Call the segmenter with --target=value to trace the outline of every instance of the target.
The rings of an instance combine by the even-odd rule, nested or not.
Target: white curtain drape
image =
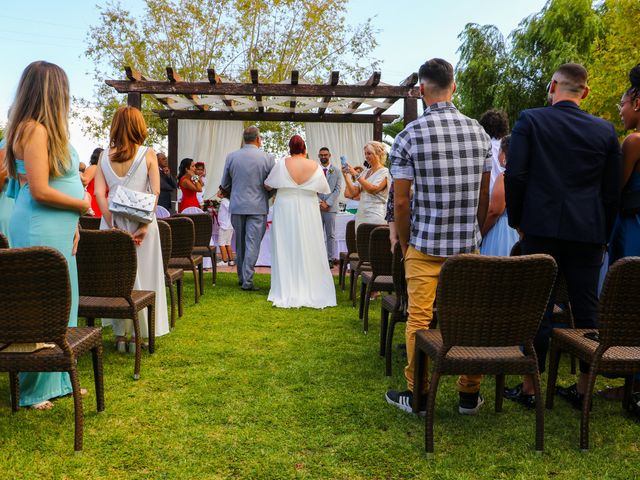
[[[240,148],[244,127],[242,121],[194,120],[178,120],[178,165],[183,158],[192,158],[195,162],[202,161],[206,166],[206,183],[203,195],[204,199],[213,198],[218,190],[226,157],[230,153]]]
[[[373,139],[373,124],[337,123],[314,123],[304,123],[305,133],[308,155],[311,159],[318,159],[318,152],[321,147],[328,147],[332,155],[331,160],[332,164],[338,168],[341,168],[340,161],[340,156],[344,155],[352,166],[362,165],[364,161],[363,148],[365,144]]]

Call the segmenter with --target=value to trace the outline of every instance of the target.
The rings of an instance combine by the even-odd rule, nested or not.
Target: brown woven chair
[[[364,333],[368,334],[368,322],[370,299],[371,293],[383,291],[393,292],[392,263],[393,263],[389,233],[389,228],[386,226],[379,226],[371,232],[368,252],[371,270],[366,270],[361,273],[361,283],[359,317],[363,320]]]
[[[413,409],[417,411],[422,395],[427,356],[433,359],[433,371],[427,395],[425,438],[426,453],[433,454],[433,429],[435,400],[440,377],[446,374],[496,374],[495,411],[502,411],[504,374],[533,374],[536,399],[541,399],[540,378],[533,340],[548,303],[555,279],[557,268],[553,259],[546,255],[536,255],[516,257],[493,257],[467,254],[451,257],[445,262],[440,273],[437,291],[439,325],[441,330],[420,330],[416,336],[416,365]],[[543,448],[544,415],[542,401],[536,405],[536,451],[541,452]]]
[[[163,261],[165,280],[165,286],[169,289],[171,306],[171,329],[175,329],[176,313],[176,300],[173,286],[174,282],[177,286],[177,294],[178,316],[182,318],[183,310],[183,284],[184,270],[181,268],[169,268],[169,264],[171,257],[172,246],[171,227],[167,223],[162,220],[157,220],[160,237]]]
[[[347,252],[340,252],[339,259],[339,284],[342,290],[344,291],[346,287],[346,274],[349,263],[353,260],[357,260],[355,225],[355,220],[350,220],[346,225],[345,236],[345,240],[347,248]]]
[[[606,277],[600,299],[598,323],[600,330],[588,329],[553,329],[550,351],[550,363],[546,399],[546,406],[549,410],[553,407],[560,352],[567,351],[584,361],[590,364],[587,391],[583,400],[580,431],[580,448],[585,452],[589,447],[589,417],[592,395],[596,376],[603,373],[619,375],[625,377],[625,392],[623,403],[625,409],[629,409],[634,375],[640,371],[640,324],[638,320],[640,309],[640,298],[637,293],[637,287],[640,282],[640,257],[625,257],[611,266]],[[587,337],[596,333],[600,336],[596,340]]]
[[[85,215],[79,217],[79,225],[81,229],[88,230],[99,230],[101,222],[101,217],[97,217]]]
[[[209,255],[212,265],[212,286],[216,284],[217,271],[216,254],[216,246],[210,244],[212,237],[213,224],[211,215],[206,212],[201,214],[179,214],[174,216],[179,217],[186,217],[191,219],[194,223],[195,235],[192,255],[196,256],[199,255],[204,257]],[[200,281],[200,292],[204,295],[204,280],[202,275]]]
[[[201,278],[203,273],[202,268],[203,257],[200,255],[192,255],[195,238],[194,222],[189,218],[183,217],[170,217],[162,220],[168,223],[171,228],[172,240],[172,255],[169,264],[169,268],[179,268],[192,271],[194,280],[195,303],[199,303],[199,285],[203,284]]]
[[[133,323],[136,347],[135,352],[134,379],[140,379],[141,348],[142,344],[138,313],[147,307],[148,313],[149,353],[155,353],[155,291],[133,290],[137,269],[136,247],[130,234],[117,229],[96,231],[86,230],[81,233],[76,256],[77,260],[79,291],[80,295],[78,315],[87,318],[88,326],[93,326],[96,318],[132,319]]]
[[[380,345],[380,355],[385,357],[385,376],[392,376],[392,346],[395,327],[395,323],[406,322],[408,317],[408,298],[402,250],[398,241],[395,245],[392,260],[392,270],[393,288],[394,294],[383,296],[381,304],[381,322]]]
[[[9,248],[9,243],[7,237],[0,233],[0,248]]]
[[[55,344],[55,348],[46,348],[30,353],[12,353],[0,351],[0,371],[9,372],[12,410],[19,411],[19,389],[18,372],[68,372],[72,383],[75,415],[75,426],[74,451],[81,451],[83,446],[83,432],[84,414],[76,358],[91,351],[93,363],[97,408],[98,412],[105,410],[104,402],[101,328],[91,327],[67,327],[72,300],[66,259],[55,249],[44,247],[21,248],[0,250],[0,306],[0,344],[45,342]]]
[[[356,246],[358,255],[358,259],[350,262],[350,282],[352,306],[355,307],[357,298],[357,285],[358,279],[363,271],[371,270],[369,259],[369,247],[370,235],[373,230],[380,225],[364,223],[359,225],[356,232]]]

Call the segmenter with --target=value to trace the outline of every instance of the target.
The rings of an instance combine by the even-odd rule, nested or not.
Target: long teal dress
[[[11,180],[8,179],[0,190],[0,233],[1,233],[10,239],[9,230],[9,224],[14,204],[14,200],[7,195],[8,188]],[[5,149],[5,140],[3,139],[0,143],[0,150]]]
[[[609,264],[611,265],[621,258],[632,256],[640,256],[640,215],[636,214],[627,216],[618,215],[611,237],[609,245]],[[627,183],[627,188],[631,191],[640,191],[640,173],[633,171]]]
[[[28,183],[20,187],[17,181],[14,185],[15,205],[10,224],[11,246],[15,248],[37,246],[47,246],[59,250],[65,257],[68,263],[71,288],[71,307],[68,326],[76,326],[79,299],[76,260],[72,255],[73,239],[78,224],[79,212],[55,208],[38,203],[32,198]],[[41,373],[20,373],[20,406],[27,406],[72,393],[72,387],[68,373]],[[81,200],[85,194],[79,175],[79,159],[76,151],[70,146],[72,161],[70,169],[62,177],[50,178],[49,184],[52,188]],[[18,159],[16,163],[18,174],[25,174],[24,162]]]

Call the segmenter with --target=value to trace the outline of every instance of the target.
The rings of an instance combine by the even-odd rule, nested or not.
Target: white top
[[[363,177],[370,183],[377,186],[387,179],[387,184],[386,188],[375,194],[368,193],[365,189],[361,187],[359,204],[356,216],[356,227],[363,223],[381,224],[385,224],[386,206],[390,184],[389,170],[383,167],[367,176],[371,170],[367,170],[363,173]],[[354,184],[360,186],[359,181]]]
[[[490,176],[489,195],[491,197],[496,179],[498,178],[500,174],[504,173],[505,169],[501,166],[499,160],[499,156],[501,140],[499,139],[491,138],[492,154],[492,167]]]
[[[205,187],[207,183],[207,177],[203,176],[199,178],[202,183],[202,190],[201,192],[197,192],[196,194],[198,201],[201,205],[204,203],[203,194],[204,196]]]
[[[218,210],[218,223],[220,228],[225,230],[229,230],[233,228],[231,222],[231,217],[229,207],[230,202],[228,198],[222,198]]]

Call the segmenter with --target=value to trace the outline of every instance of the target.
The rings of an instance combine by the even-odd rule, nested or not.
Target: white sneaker
[[[226,266],[228,266],[228,263],[224,261],[220,261],[215,264],[219,267]]]

